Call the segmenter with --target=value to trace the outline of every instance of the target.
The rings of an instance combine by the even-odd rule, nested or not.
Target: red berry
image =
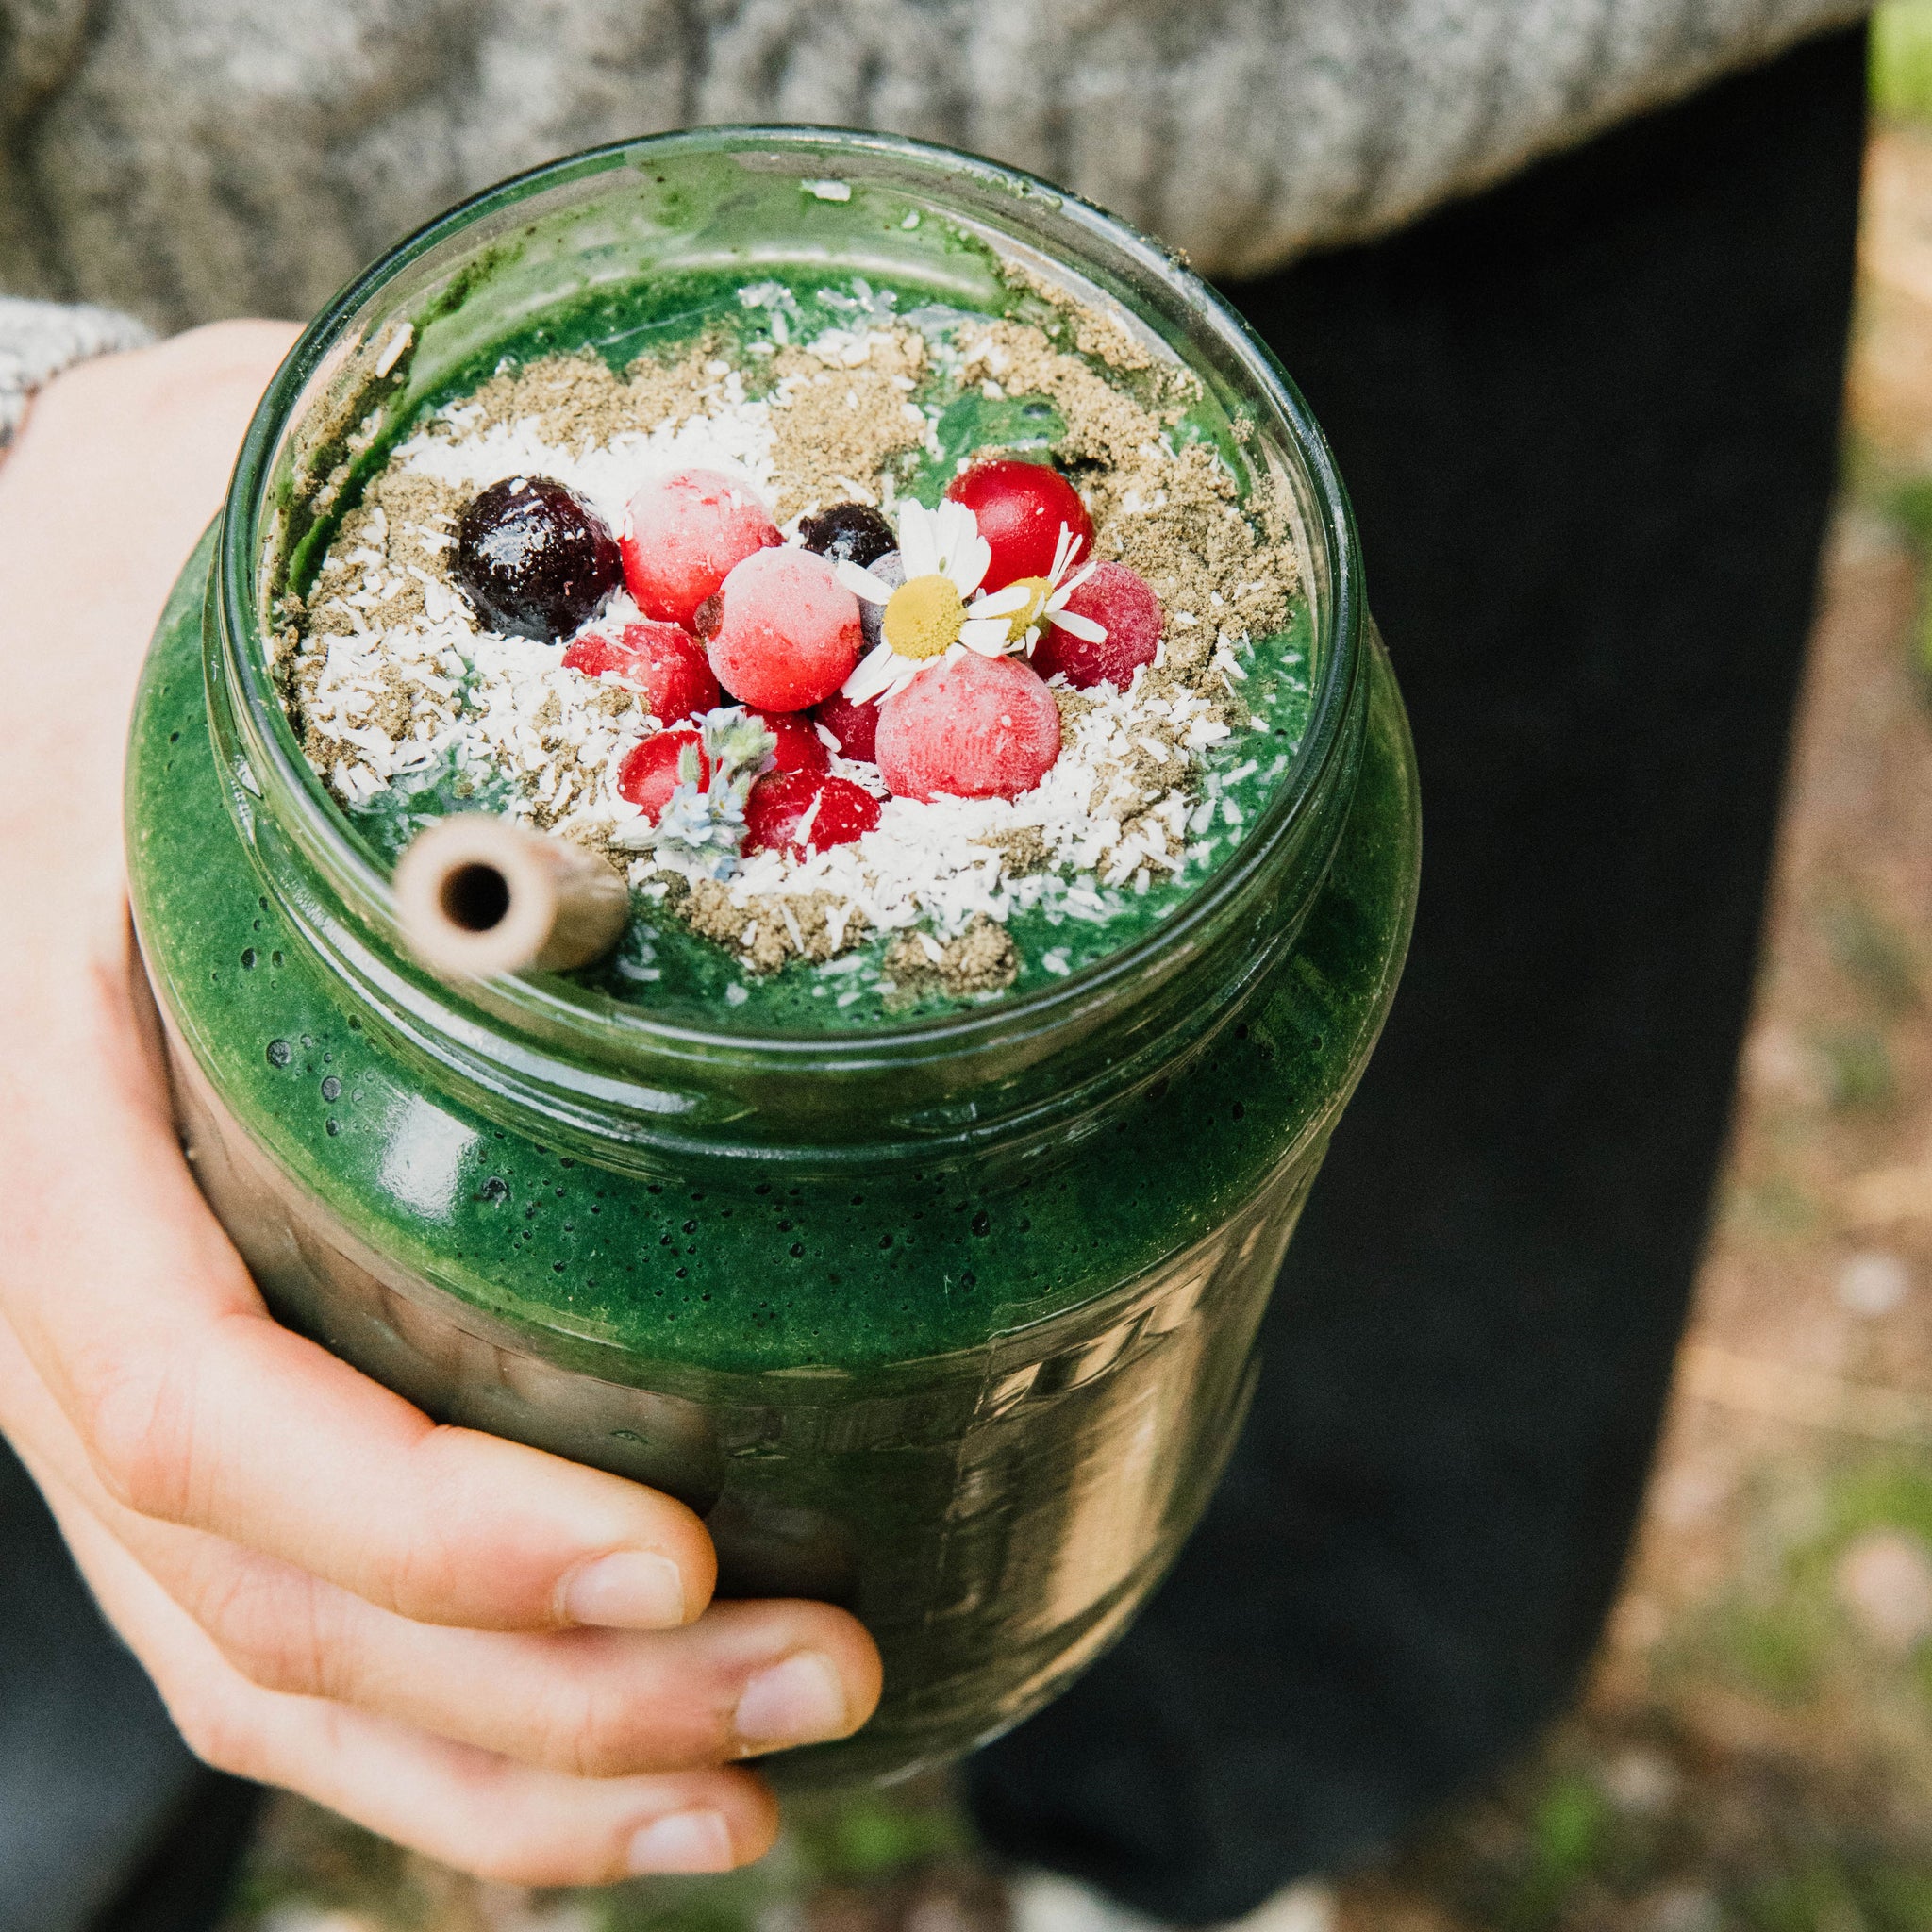
[[[773,772],[756,781],[746,801],[747,850],[788,849],[799,857],[853,841],[878,825],[881,809],[878,799],[854,781],[808,771]],[[801,839],[800,828],[810,811],[812,820]]]
[[[897,694],[881,701],[875,757],[882,775],[893,794],[926,801],[937,795],[1016,797],[1037,786],[1059,755],[1060,738],[1058,707],[1038,673],[1013,657],[989,658],[970,652],[923,672]]]
[[[875,745],[879,710],[878,704],[871,702],[854,704],[837,691],[817,705],[813,716],[839,741],[841,757],[857,761],[875,761]]]
[[[818,735],[811,715],[803,712],[776,713],[751,708],[751,714],[774,734],[776,741],[770,769],[773,773],[824,772],[829,768],[830,753]]]
[[[716,470],[689,469],[646,481],[631,498],[622,545],[624,575],[637,604],[647,615],[691,627],[696,609],[739,561],[761,548],[779,544],[783,541],[766,508],[746,483]]]
[[[642,808],[645,821],[655,824],[677,784],[689,777],[701,789],[708,784],[711,773],[700,732],[688,726],[673,726],[644,740],[626,754],[620,767],[617,788],[621,796]],[[686,769],[684,756],[688,750],[694,755],[691,769]]]
[[[624,625],[616,637],[591,632],[575,640],[563,653],[563,666],[591,677],[605,677],[645,695],[648,710],[664,724],[700,714],[719,705],[721,694],[703,650],[688,633],[671,623],[650,622]]]
[[[979,531],[991,546],[991,559],[982,587],[991,592],[1021,577],[1049,575],[1054,565],[1059,530],[1063,524],[1080,542],[1076,556],[1083,559],[1091,556],[1094,531],[1088,511],[1074,486],[1048,465],[1016,458],[996,458],[974,464],[946,486],[944,495],[973,509]]]
[[[824,557],[801,548],[760,549],[733,567],[722,587],[717,621],[708,644],[709,662],[722,686],[741,702],[765,711],[787,712],[804,709],[839,690],[857,664],[862,642],[857,597],[837,580],[832,564]]]
[[[1138,668],[1154,660],[1161,636],[1162,613],[1153,591],[1140,575],[1124,564],[1109,561],[1098,564],[1091,576],[1067,596],[1065,609],[1102,625],[1108,634],[1100,643],[1080,639],[1050,623],[1033,648],[1032,663],[1042,678],[1062,672],[1073,686],[1085,689],[1105,681],[1124,691]]]

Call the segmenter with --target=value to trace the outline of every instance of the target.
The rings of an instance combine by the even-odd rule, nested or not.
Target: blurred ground
[[[1732,1157],[1640,1549],[1594,1676],[1578,1710],[1530,1761],[1373,1872],[1299,1892],[1272,1910],[1272,1932],[1932,1932],[1932,136],[1903,117],[1932,114],[1932,8],[1893,9],[1880,28],[1880,98],[1896,118],[1873,142],[1842,507],[1833,533]],[[1079,1893],[1048,1883],[1013,1888],[980,1863],[942,1787],[858,1797],[797,1814],[782,1848],[753,1873],[545,1899],[458,1879],[290,1801],[273,1811],[226,1932],[1107,1932]]]

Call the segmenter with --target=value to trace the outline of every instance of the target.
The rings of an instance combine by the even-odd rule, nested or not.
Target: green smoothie
[[[452,809],[507,810],[608,854],[637,890],[629,928],[585,981],[610,997],[717,1024],[825,1030],[947,1010],[1066,977],[1148,933],[1238,849],[1290,769],[1308,715],[1309,627],[1277,484],[1236,490],[1236,424],[1179,366],[1158,363],[1094,309],[1005,283],[988,251],[998,305],[970,310],[910,280],[807,274],[686,274],[549,312],[458,369],[372,437],[281,586],[298,607],[279,659],[286,701],[308,756],[375,855],[390,861],[425,823]],[[888,544],[898,507],[939,508],[947,486],[991,457],[1019,477],[1052,476],[1081,528],[1058,575],[1075,605],[1116,575],[1140,587],[1161,635],[1112,675],[1058,664],[1050,618],[1028,637],[1058,709],[1059,757],[1039,784],[1019,779],[979,810],[891,797],[868,747],[836,769],[871,788],[858,802],[885,824],[838,861],[753,865],[758,827],[672,868],[624,844],[625,748],[691,719],[648,716],[651,696],[593,676],[570,634],[604,641],[644,614],[624,587],[550,638],[496,636],[458,588],[453,534],[482,489],[536,475],[575,491],[600,522],[646,552],[656,532],[632,532],[631,488],[668,470],[730,471],[803,541],[824,513],[862,516]],[[946,951],[977,926],[976,973],[949,974]],[[814,710],[791,714],[819,758]],[[711,703],[735,704],[696,661]],[[665,709],[692,701],[682,678]],[[995,552],[991,591],[1010,580]]]
[[[132,726],[126,815],[135,920],[168,1032],[180,1115],[199,1180],[277,1314],[442,1419],[493,1430],[668,1490],[706,1515],[726,1593],[813,1593],[851,1606],[885,1653],[885,1702],[858,1739],[792,1757],[800,1776],[889,1774],[954,1756],[1035,1709],[1124,1626],[1198,1516],[1233,1439],[1253,1376],[1252,1341],[1290,1233],[1394,993],[1412,913],[1419,834],[1412,758],[1395,681],[1360,603],[1354,533],[1318,431],[1239,325],[1188,273],[1097,215],[970,157],[821,131],[714,130],[600,152],[503,188],[398,250],[313,328],[263,404],[222,524],[187,567],[154,643]],[[629,369],[637,335],[694,341],[716,316],[691,291],[747,285],[721,233],[792,286],[852,287],[853,260],[899,308],[998,308],[988,254],[1073,264],[1150,324],[1201,376],[1242,474],[1290,479],[1304,572],[1291,620],[1267,639],[1267,679],[1218,768],[1225,842],[1165,902],[1152,881],[1057,970],[1035,963],[991,998],[823,1000],[807,959],[754,978],[710,941],[641,909],[625,950],[602,973],[448,987],[408,957],[386,897],[383,810],[350,815],[317,781],[273,668],[290,590],[314,578],[364,479],[484,372],[591,342]],[[1070,941],[1042,904],[1015,914],[1041,921],[1040,956]],[[407,327],[421,371],[382,359]],[[658,981],[625,975],[649,944]]]

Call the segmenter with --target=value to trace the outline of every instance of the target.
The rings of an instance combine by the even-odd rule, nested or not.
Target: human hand
[[[172,580],[219,500],[250,410],[293,333],[282,324],[223,324],[67,373],[42,391],[0,474],[0,1163],[9,1181],[8,1236],[0,1256],[0,1426],[38,1479],[103,1607],[151,1674],[192,1747],[220,1768],[301,1791],[391,1837],[471,1872],[534,1885],[596,1883],[644,1871],[713,1871],[759,1857],[775,1834],[774,1801],[736,1757],[857,1729],[878,1699],[878,1657],[857,1621],[827,1606],[799,1602],[709,1604],[715,1562],[703,1524],[684,1506],[639,1486],[488,1435],[435,1425],[414,1407],[272,1320],[183,1162],[126,913],[120,814],[123,747],[138,665]]]

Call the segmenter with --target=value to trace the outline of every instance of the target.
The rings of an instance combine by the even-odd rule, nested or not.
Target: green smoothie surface
[[[1098,311],[1016,279],[998,312],[962,309],[912,284],[788,268],[775,275],[694,273],[602,292],[505,339],[360,446],[286,569],[272,651],[285,708],[310,763],[374,855],[391,863],[423,826],[449,811],[499,811],[603,854],[632,887],[632,916],[615,949],[577,976],[588,987],[675,1020],[760,1034],[895,1024],[1051,985],[1158,927],[1242,843],[1277,791],[1308,722],[1311,641],[1284,502],[1248,480],[1240,434],[1192,375]],[[858,668],[898,680],[867,699],[884,744],[887,713],[998,669],[1034,716],[993,705],[992,795],[960,796],[946,788],[984,776],[942,742],[930,796],[909,791],[884,751],[866,756],[827,702],[743,704],[735,638],[773,657],[746,586],[778,554],[809,568],[861,619]],[[578,623],[574,606],[550,638],[517,631],[463,576],[475,504],[530,478],[559,487],[624,553],[624,578]],[[650,491],[690,475],[733,478],[732,515],[770,519],[770,546],[726,571],[709,608],[651,604],[682,532],[650,525]],[[972,512],[946,492],[1016,460],[1065,486],[1088,526],[1012,592],[1000,578],[999,501]],[[583,651],[675,622],[698,679],[718,672],[706,702],[659,718],[648,680]],[[859,508],[897,546],[874,577],[889,601],[877,603],[813,533],[825,514]],[[944,542],[952,643],[931,658],[891,575]],[[1145,588],[1158,629],[1130,662],[1134,609],[1100,595],[1127,577]],[[791,622],[791,579],[774,579],[777,628]],[[978,529],[994,563],[974,576],[971,533]],[[818,647],[801,617],[797,657]]]

